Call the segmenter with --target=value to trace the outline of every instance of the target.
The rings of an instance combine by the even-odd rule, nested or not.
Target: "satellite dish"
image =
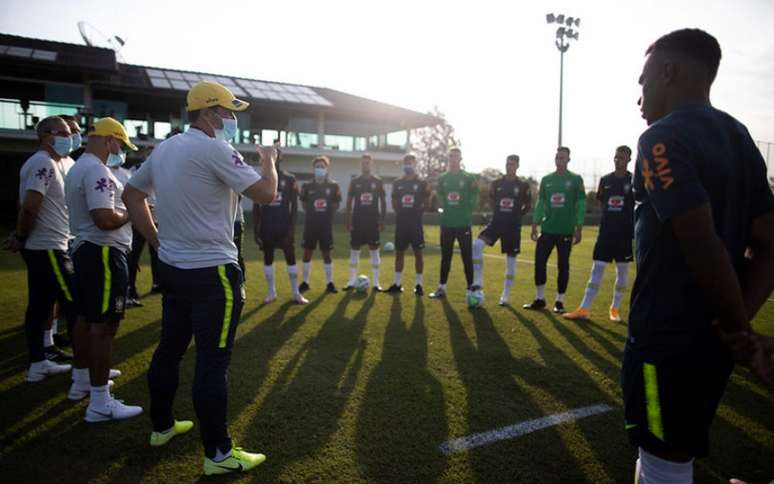
[[[116,35],[109,37],[104,34],[92,25],[84,21],[79,21],[77,24],[81,36],[87,46],[94,47],[106,48],[114,51],[119,62],[124,62],[124,60],[120,54],[120,51],[126,43],[124,39]]]

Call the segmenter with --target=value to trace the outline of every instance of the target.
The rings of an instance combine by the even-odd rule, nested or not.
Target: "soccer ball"
[[[368,291],[369,287],[369,278],[365,275],[360,274],[356,279],[354,283],[354,287],[356,291],[360,293],[364,293]]]
[[[391,252],[395,250],[395,247],[393,243],[391,242],[386,242],[384,245],[384,251],[387,252]]]
[[[467,295],[467,303],[469,308],[477,308],[483,305],[484,301],[484,295],[482,290],[479,289],[474,291],[469,291]]]

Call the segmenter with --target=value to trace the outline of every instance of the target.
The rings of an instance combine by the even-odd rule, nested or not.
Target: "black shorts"
[[[352,230],[350,234],[350,245],[354,247],[359,247],[363,245],[379,245],[380,238],[378,221],[375,219],[367,222],[359,221],[353,221]]]
[[[707,456],[709,448],[708,437],[711,424],[733,368],[733,363],[729,354],[719,347],[699,354],[696,350],[689,350],[668,358],[648,358],[627,346],[625,351],[621,378],[624,400],[625,426],[631,444],[651,452],[678,452],[700,457]]]
[[[395,229],[395,250],[399,252],[405,251],[410,246],[414,251],[423,249],[425,245],[423,227],[421,223],[397,223]]]
[[[484,238],[488,241],[490,246],[494,245],[499,239],[501,242],[501,252],[505,254],[510,254],[515,255],[520,253],[521,231],[521,227],[500,227],[490,222],[479,234],[478,238]]]
[[[126,254],[117,248],[106,246],[99,246],[89,242],[84,242],[75,252],[73,258],[76,280],[76,303],[79,315],[83,316],[87,323],[99,323],[119,321],[124,318],[125,304],[128,287],[128,268]]]
[[[262,245],[262,250],[265,252],[272,251],[276,249],[283,249],[286,245],[286,240],[288,236],[288,232],[270,231],[262,232],[260,233],[260,237]]]
[[[319,250],[328,251],[333,249],[333,242],[332,225],[326,225],[322,226],[305,226],[303,236],[302,246],[304,249],[315,250],[319,243]]]
[[[633,257],[632,240],[627,237],[622,237],[616,238],[612,237],[600,236],[596,241],[593,252],[593,260],[601,261],[610,263],[611,262],[627,263],[633,261]]]

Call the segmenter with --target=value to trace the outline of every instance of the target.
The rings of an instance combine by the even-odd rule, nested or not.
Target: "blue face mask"
[[[125,154],[122,152],[118,154],[110,153],[106,162],[106,165],[111,168],[115,168],[120,166],[125,163]]]
[[[408,175],[410,175],[414,173],[414,166],[410,164],[404,164],[403,169],[404,173]]]
[[[229,141],[233,139],[236,135],[238,129],[237,120],[235,119],[225,118],[222,119],[223,123],[223,128],[219,129],[215,129],[215,137],[225,141]]]
[[[72,145],[71,150],[74,151],[80,148],[82,144],[82,138],[81,133],[77,132],[71,137],[72,143]]]
[[[54,150],[58,155],[63,157],[68,155],[71,151],[72,143],[72,139],[68,136],[63,137],[61,136],[54,136],[54,141],[52,146]]]
[[[315,167],[314,170],[314,174],[315,178],[322,179],[323,177],[324,179],[327,174],[327,169],[322,167]]]

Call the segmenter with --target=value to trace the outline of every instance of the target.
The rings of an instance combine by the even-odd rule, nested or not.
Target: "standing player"
[[[164,445],[175,436],[189,431],[194,426],[192,421],[175,421],[173,414],[173,404],[179,381],[179,365],[193,337],[196,344],[196,361],[193,388],[193,403],[200,426],[205,455],[203,469],[205,475],[247,471],[265,461],[264,454],[252,454],[232,445],[227,426],[227,374],[237,326],[245,302],[241,292],[242,276],[232,235],[239,194],[261,203],[269,203],[276,194],[275,148],[259,147],[262,176],[258,174],[228,142],[238,128],[234,111],[244,111],[249,104],[238,99],[225,87],[215,82],[200,81],[188,91],[186,107],[191,126],[186,132],[163,141],[131,180],[124,196],[134,224],[150,244],[159,248],[159,274],[163,291],[161,340],[154,353],[148,373],[153,430],[149,445],[156,447]],[[152,190],[155,194],[159,231],[153,225],[145,199]]]
[[[468,292],[474,289],[473,285],[472,242],[471,230],[473,209],[477,201],[479,191],[478,182],[475,176],[461,169],[462,154],[459,148],[453,147],[448,154],[448,171],[439,177],[437,192],[443,211],[441,215],[441,251],[442,255],[439,285],[435,292],[430,294],[429,298],[440,298],[446,296],[446,286],[450,269],[455,239],[458,242],[463,263]]]
[[[131,228],[121,196],[124,187],[106,165],[119,166],[123,163],[125,149],[138,150],[131,142],[125,129],[117,120],[108,117],[98,120],[89,132],[89,140],[86,149],[66,178],[65,190],[71,231],[75,237],[72,249],[76,280],[76,298],[79,318],[75,330],[75,366],[68,398],[77,400],[89,395],[89,402],[84,420],[92,423],[131,418],[142,413],[142,407],[125,405],[110,394],[110,378],[120,376],[120,372],[110,369],[114,339],[120,322],[124,317],[128,285],[127,255],[131,249]]]
[[[478,236],[473,245],[473,259],[475,278],[474,284],[479,287],[483,287],[483,252],[485,244],[491,246],[499,239],[501,243],[501,250],[506,256],[506,267],[503,291],[499,301],[499,305],[506,305],[515,276],[516,268],[516,256],[520,252],[521,232],[521,223],[523,215],[527,213],[531,207],[530,186],[525,182],[520,180],[516,175],[519,165],[519,155],[511,154],[506,159],[506,175],[492,183],[489,195],[493,212],[493,219]]]
[[[322,254],[326,279],[326,291],[333,294],[338,292],[333,282],[333,265],[331,254],[333,247],[333,232],[332,228],[334,215],[338,209],[341,199],[341,192],[338,184],[333,180],[329,178],[328,172],[330,165],[330,160],[325,156],[319,156],[313,159],[314,178],[302,186],[300,197],[305,214],[304,227],[302,246],[304,250],[303,259],[303,281],[299,287],[299,291],[303,293],[308,290],[311,272],[311,259],[314,251],[318,245]]]
[[[622,367],[622,383],[626,429],[631,443],[639,448],[636,475],[638,482],[693,482],[693,460],[708,454],[709,429],[736,360],[750,365],[765,381],[774,385],[774,360],[764,352],[749,323],[774,289],[774,198],[766,180],[766,165],[747,129],[731,116],[712,107],[709,96],[722,53],[715,38],[699,29],[682,29],[663,36],[648,48],[640,80],[642,114],[649,126],[639,139],[634,182],[637,274],[632,293],[632,303]],[[744,259],[749,247],[752,259]]]
[[[620,323],[621,319],[619,309],[627,285],[629,264],[633,259],[632,247],[633,231],[633,212],[634,202],[632,190],[632,174],[626,169],[631,157],[631,149],[627,146],[619,146],[616,150],[614,157],[615,171],[601,178],[597,193],[597,198],[601,204],[602,214],[598,237],[594,248],[591,275],[585,291],[584,297],[579,308],[563,316],[569,320],[586,319],[590,316],[590,308],[599,289],[607,264],[616,261],[616,279],[612,303],[609,309],[609,319]]]
[[[416,157],[412,154],[406,154],[403,159],[404,176],[396,180],[393,184],[391,200],[393,209],[396,214],[395,239],[395,282],[387,289],[387,293],[399,293],[403,291],[401,284],[406,249],[411,246],[414,254],[416,277],[414,293],[419,296],[423,296],[423,258],[424,238],[422,218],[425,206],[429,199],[430,193],[427,182],[418,178],[416,171]]]
[[[585,192],[582,178],[566,169],[570,159],[570,149],[566,147],[559,147],[555,157],[556,171],[546,176],[541,180],[537,202],[534,210],[531,237],[537,244],[535,258],[535,273],[536,299],[531,303],[523,305],[524,309],[541,310],[546,307],[545,296],[545,285],[547,280],[546,267],[551,253],[556,246],[558,255],[558,273],[556,302],[553,309],[555,313],[561,314],[565,312],[563,302],[569,279],[569,261],[572,245],[578,244],[581,240],[585,211]],[[539,238],[537,227],[539,222],[541,229]]]
[[[282,155],[278,148],[276,167],[278,174],[278,187],[276,196],[269,204],[253,204],[253,221],[255,241],[264,254],[264,272],[269,292],[262,303],[269,304],[277,299],[274,268],[274,255],[275,249],[283,250],[293,298],[298,304],[306,304],[310,302],[300,294],[297,279],[297,270],[294,243],[294,231],[298,206],[298,188],[295,177],[291,174],[280,169]]]
[[[346,208],[346,229],[351,234],[350,243],[351,249],[349,265],[349,279],[343,290],[352,290],[357,274],[357,268],[360,256],[360,247],[365,244],[369,245],[372,268],[372,286],[374,291],[382,291],[379,281],[380,265],[379,243],[380,233],[384,227],[384,221],[386,214],[386,198],[382,180],[372,174],[373,161],[371,155],[365,153],[361,158],[361,175],[351,180],[349,187]]]

